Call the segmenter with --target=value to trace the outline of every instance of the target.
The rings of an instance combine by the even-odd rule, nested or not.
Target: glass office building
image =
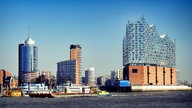
[[[18,51],[19,55],[19,85],[21,85],[21,82],[22,84],[25,78],[23,78],[23,74],[24,74],[28,72],[37,72],[38,70],[38,53],[37,46],[35,46],[35,42],[36,41],[32,40],[29,36],[27,40],[26,39],[24,43],[19,44],[19,53]]]
[[[77,61],[75,60],[65,60],[67,61],[62,61],[57,63],[57,85],[60,85],[65,84],[69,81],[73,84],[77,84],[77,79],[78,81],[76,74],[77,70],[76,66],[77,68]]]
[[[81,85],[81,46],[77,44],[73,44],[71,45],[70,46],[70,60],[68,60],[60,62],[57,63],[57,85],[60,85],[66,83],[69,79],[70,76],[71,83],[75,84],[76,85]]]

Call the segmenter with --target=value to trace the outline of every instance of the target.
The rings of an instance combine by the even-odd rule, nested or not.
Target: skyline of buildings
[[[137,21],[133,22],[129,21],[128,22],[126,26],[126,37],[124,37],[123,42],[123,65],[126,64],[124,67],[125,71],[127,71],[126,68],[127,64],[126,63],[131,66],[158,66],[163,67],[162,69],[157,67],[156,68],[155,70],[149,67],[149,70],[148,67],[146,69],[150,71],[162,71],[162,73],[161,74],[155,73],[152,74],[147,71],[147,75],[148,74],[151,74],[146,77],[144,74],[144,79],[143,78],[142,84],[147,85],[146,84],[151,85],[156,84],[157,86],[159,82],[160,85],[169,85],[176,84],[179,78],[177,74],[175,66],[176,66],[176,43],[175,39],[173,40],[170,39],[167,34],[159,35],[154,24],[150,25],[147,23],[144,17],[140,17],[140,21]],[[34,79],[39,76],[38,67],[38,61],[37,46],[35,46],[35,41],[30,38],[32,37],[28,37],[24,42],[24,43],[19,44],[19,79],[23,79],[18,81],[25,82],[30,82],[32,78],[33,79]],[[76,71],[74,75],[69,75],[74,77],[76,82],[75,83],[73,79],[73,83],[79,84],[83,83],[81,81],[81,46],[72,44],[70,47],[70,60],[76,60],[76,64],[75,62],[76,68],[75,72]],[[134,73],[133,71],[139,70],[139,68],[135,70],[136,69],[134,69],[130,67],[130,69],[132,69],[132,73]],[[151,79],[153,79],[152,83],[150,83],[150,77],[156,77]],[[20,75],[22,68],[24,73]],[[161,78],[157,78],[157,76],[161,76]],[[125,77],[124,79],[129,79]],[[61,81],[61,78],[57,78],[60,79]],[[143,82],[145,81],[145,84]]]
[[[134,22],[128,21],[128,22],[126,26],[126,35],[123,40],[123,53],[124,79],[130,80],[132,84],[147,85],[176,85],[176,44],[175,40],[171,40],[167,35],[168,34],[160,35],[159,35],[154,24],[153,25],[149,25],[143,16],[140,19]]]
[[[18,1],[18,2],[3,0],[0,7],[2,17],[0,29],[0,41],[1,39],[0,48],[2,52],[0,58],[1,61],[0,68],[9,71],[14,75],[18,75],[18,43],[22,43],[24,39],[28,37],[28,26],[31,25],[31,36],[36,42],[40,51],[38,51],[38,64],[39,70],[50,70],[55,76],[57,69],[56,63],[60,60],[65,60],[70,57],[63,55],[68,52],[67,46],[71,45],[73,43],[77,43],[81,45],[83,49],[83,59],[82,72],[88,67],[94,66],[97,71],[96,76],[108,73],[112,70],[122,68],[122,39],[125,35],[125,25],[129,19],[130,20],[134,21],[144,15],[148,22],[154,23],[159,33],[167,33],[169,37],[176,40],[176,58],[177,56],[176,66],[180,71],[180,78],[182,81],[186,80],[192,83],[190,76],[192,76],[190,61],[189,59],[192,52],[189,47],[192,46],[192,36],[191,38],[192,31],[189,29],[192,28],[192,17],[191,10],[192,12],[191,0],[188,0],[184,2],[180,0],[167,0],[160,0],[153,2],[150,0],[140,0],[140,2],[129,0],[120,0],[108,1],[98,0],[83,2],[65,1],[52,1],[48,2],[34,1],[29,2],[27,1]],[[102,63],[99,62],[103,59]],[[54,57],[49,57],[50,55]]]
[[[21,83],[28,82],[32,79],[31,78],[37,77],[35,76],[37,75],[33,75],[33,72],[37,73],[38,71],[38,49],[36,45],[35,46],[35,41],[31,39],[30,35],[24,42],[24,43],[19,44],[18,47],[18,75],[19,85],[21,85]]]
[[[176,44],[175,40],[171,40],[166,34],[162,35],[159,35],[156,29],[155,25],[149,25],[143,16],[140,20],[133,22],[129,21],[126,25],[126,35],[123,40],[123,67],[124,65],[123,74],[123,79],[131,81],[132,84],[147,85],[176,85],[177,81],[176,78],[176,67],[175,69],[176,63]],[[19,44],[18,50],[19,58],[19,84],[26,82],[31,82],[32,79],[36,79],[40,74],[38,71],[38,52],[36,44],[35,46],[35,41],[28,37],[24,43]],[[81,77],[81,46],[78,44],[71,44],[70,47],[70,60],[61,61],[57,63],[57,85],[61,85],[69,81],[74,84],[78,85],[82,84]],[[93,85],[94,79],[90,80],[89,81],[89,77],[94,74],[91,74],[92,69],[88,70],[85,70],[85,84]],[[111,75],[111,84],[113,84],[116,78],[122,79],[122,77],[113,72]],[[104,84],[101,80],[102,86]]]
[[[19,76],[18,77],[20,80],[19,85],[21,85],[21,83],[26,83],[24,82],[30,83],[34,83],[35,80],[41,75],[45,75],[45,78],[49,79],[49,78],[51,74],[49,71],[42,71],[40,74],[40,72],[37,67],[38,67],[37,55],[37,46],[35,45],[35,41],[30,38],[32,37],[28,37],[24,42],[24,43],[19,44],[19,52],[18,50],[19,59],[18,61],[20,69],[18,73]],[[60,85],[64,83],[67,83],[67,81],[71,81],[71,83],[78,85],[79,85],[82,83],[80,77],[81,79],[81,46],[77,44],[77,45],[72,44],[71,46],[70,44],[70,60],[67,60],[59,62],[57,64],[58,69],[57,74],[57,84]],[[86,85],[94,86],[96,83],[95,81],[94,68],[90,68],[90,69],[85,70],[85,79]],[[105,82],[111,78],[105,75],[103,75],[101,81],[102,81],[101,84],[105,86]],[[24,70],[22,74],[20,70]]]
[[[77,73],[82,69],[78,68],[81,67],[81,49],[80,45],[73,45],[73,43],[70,47],[70,60],[68,60],[56,63],[58,64],[58,71],[57,76],[61,76],[59,77],[57,77],[57,84],[60,85],[64,83],[65,81],[65,83],[70,80],[73,83],[78,85]],[[101,85],[105,85],[106,81],[110,79],[111,81],[111,85],[113,85],[116,78],[117,78],[120,80],[124,79],[122,77],[123,70],[119,70],[113,71],[115,70],[111,71],[111,79],[107,76],[106,75],[99,77],[98,77],[101,81]],[[92,72],[94,72],[94,68],[90,68],[85,70],[85,84],[92,86],[95,84],[94,80],[96,79],[95,78]],[[37,78],[40,74],[38,71],[29,71],[23,74],[22,75],[22,76],[24,82],[30,82],[32,78],[33,79]],[[170,79],[168,78],[159,79],[161,80],[161,84],[165,85],[176,84],[176,80],[175,82],[173,81],[167,82],[165,83],[166,80],[172,80],[172,78],[170,77]],[[25,44],[19,44],[19,54],[21,53],[26,55],[33,54],[31,53],[25,51],[31,51],[31,50],[27,49],[24,51],[24,53],[21,51],[22,47]],[[24,41],[26,45],[34,45],[35,41],[33,41],[29,36],[28,39]],[[163,76],[172,76],[172,74],[174,70],[167,68],[163,68],[163,73],[167,71],[168,73],[170,70],[170,74],[167,74]],[[140,64],[142,62],[139,62],[139,64],[135,64],[131,64],[131,66],[140,66],[144,65],[148,66],[155,66],[155,65],[155,64]],[[164,44],[162,45],[166,44],[168,37],[166,39],[165,36],[167,35],[160,35],[160,38],[164,38],[162,39],[166,42],[160,41]],[[41,75],[46,74],[46,77],[48,77],[50,73],[50,72],[45,71],[44,73],[42,70]],[[166,66],[165,63],[161,64],[156,64],[156,67],[157,66],[161,66],[165,67],[170,66],[168,65]],[[132,68],[132,73],[134,73],[133,71],[134,69],[136,74],[138,72],[137,69],[130,67],[131,70]],[[21,66],[26,66],[28,67],[24,70],[28,69],[32,69],[34,68],[29,68],[29,66],[25,64]],[[36,49],[32,50],[33,51],[36,51],[36,52],[32,52],[37,54],[37,47],[35,46]],[[149,67],[149,72],[150,70],[155,71],[152,69],[150,69],[152,67]],[[171,53],[175,53],[173,49]],[[30,61],[24,63],[32,62],[28,59],[26,59]],[[95,79],[92,80],[90,80],[91,77]],[[151,85],[149,81],[147,85]],[[144,20],[144,18],[141,18],[141,20]],[[129,28],[129,24],[128,26],[125,28]],[[166,59],[160,59],[163,60],[168,60]],[[38,62],[36,61],[35,61],[34,64]],[[78,84],[81,84],[81,81],[79,80],[80,83]],[[133,24],[130,25],[133,27]],[[154,27],[155,28],[154,26],[150,26],[150,27]],[[169,43],[171,41],[169,40],[168,40]],[[126,45],[128,44],[124,44],[122,45]],[[123,46],[123,48],[125,47],[127,46]],[[167,53],[164,51],[163,49],[164,53]],[[173,59],[174,57],[170,58]],[[147,71],[148,69],[148,67],[147,66]],[[18,56],[21,57],[21,55]],[[35,60],[37,58],[36,56]],[[133,33],[132,34],[134,37]],[[30,56],[25,56],[28,57]],[[80,75],[79,73],[78,76]],[[158,67],[157,68],[158,71]],[[163,83],[162,81],[163,79]]]
[[[171,40],[166,34],[162,35],[159,35],[154,25],[149,25],[142,16],[141,19],[137,21],[133,22],[128,21],[126,28],[126,35],[123,40],[123,64],[124,68],[123,75],[124,79],[120,76],[120,72],[111,72],[111,82],[112,86],[116,78],[130,80],[133,84],[150,85],[169,85],[176,84],[176,72],[175,64],[176,66],[175,45],[175,40]],[[24,82],[29,82],[33,79],[37,78],[40,74],[38,71],[38,55],[37,48],[35,45],[35,41],[28,37],[24,43],[19,44],[19,85]],[[81,84],[81,46],[73,44],[70,47],[70,60],[61,61],[57,63],[57,84],[60,85],[66,83],[69,81],[74,84],[79,85]],[[91,70],[85,70],[85,84],[93,85],[94,79],[92,79],[92,83],[88,78],[94,73],[90,73],[95,70],[89,69]],[[140,77],[140,80],[136,79]],[[101,84],[104,85],[103,81]]]

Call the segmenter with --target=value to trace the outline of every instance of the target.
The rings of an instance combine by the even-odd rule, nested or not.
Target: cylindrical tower
[[[91,69],[86,69],[85,72],[85,84],[91,86],[95,86],[95,69],[93,68],[89,68]]]
[[[18,51],[19,49],[18,54],[19,52],[18,56],[19,54],[18,58],[19,56],[18,61],[19,65],[17,66],[19,66],[19,70],[18,75],[19,73],[18,77],[19,75],[19,85],[21,85],[21,83],[24,83],[24,79],[25,79],[23,75],[24,74],[30,72],[37,72],[38,70],[38,50],[36,45],[35,47],[35,41],[33,40],[29,37],[28,36],[27,40],[24,41],[26,42],[19,44],[18,48],[19,46]]]

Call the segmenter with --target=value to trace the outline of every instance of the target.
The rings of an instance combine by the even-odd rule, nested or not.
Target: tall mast
[[[28,37],[30,37],[30,26],[28,26]]]

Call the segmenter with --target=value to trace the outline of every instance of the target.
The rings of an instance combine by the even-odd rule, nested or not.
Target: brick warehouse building
[[[124,79],[130,80],[130,82],[134,85],[176,85],[176,49],[176,44],[175,40],[171,40],[167,35],[168,34],[160,35],[158,34],[155,25],[149,25],[144,18],[143,16],[140,20],[133,22],[128,21],[127,25],[126,26],[126,35],[123,40],[123,67],[124,65],[123,75]]]

